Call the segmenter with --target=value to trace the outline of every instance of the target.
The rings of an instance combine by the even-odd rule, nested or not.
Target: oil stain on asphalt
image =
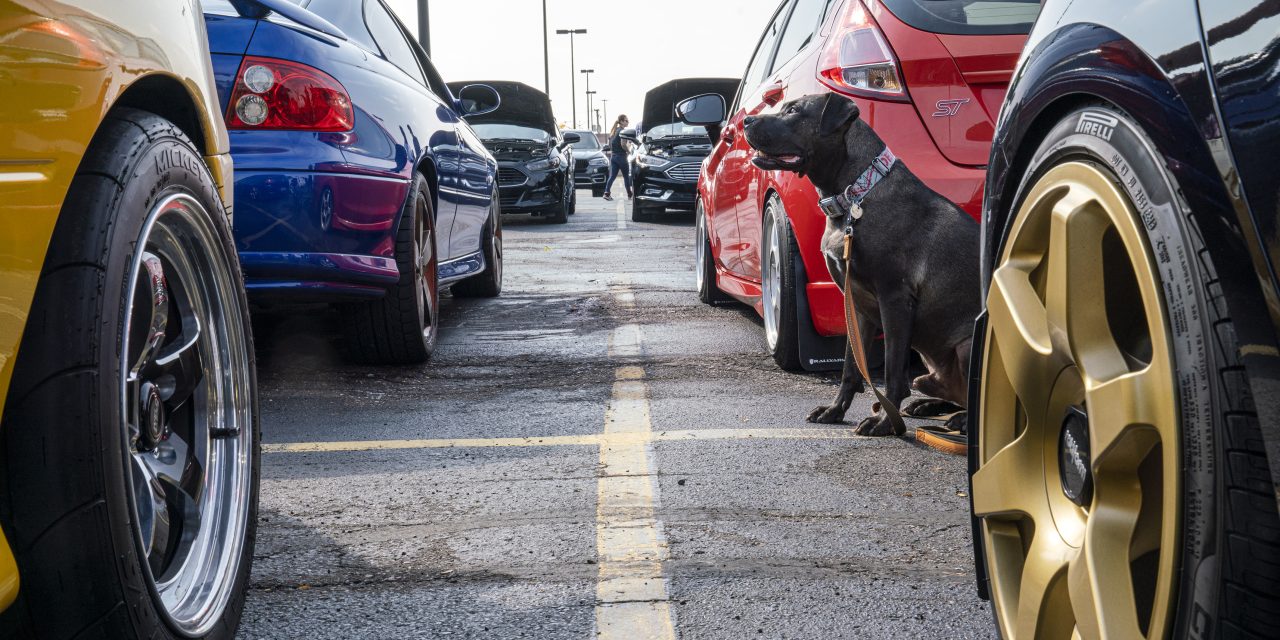
[[[760,322],[746,306],[706,307],[693,291],[693,220],[675,212],[652,224],[632,224],[624,205],[589,199],[582,193],[578,213],[562,226],[510,215],[505,220],[506,285],[496,300],[443,299],[443,337],[432,363],[418,367],[359,367],[343,361],[336,317],[323,307],[261,311],[254,319],[260,362],[264,445],[261,511],[253,578],[241,638],[718,638],[993,638],[988,607],[974,593],[964,462],[897,440],[857,439],[847,429],[813,428],[802,417],[834,392],[832,377],[784,373],[763,352]],[[870,403],[860,397],[848,415],[865,415]]]

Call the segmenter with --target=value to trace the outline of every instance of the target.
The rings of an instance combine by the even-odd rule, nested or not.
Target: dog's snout
[[[743,119],[744,127],[750,127],[758,120],[758,116],[748,116]]]

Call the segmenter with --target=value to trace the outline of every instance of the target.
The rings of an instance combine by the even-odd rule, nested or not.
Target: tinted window
[[[602,147],[594,134],[584,131],[570,131],[577,134],[581,137],[580,141],[571,145],[575,150],[597,150]]]
[[[884,4],[900,19],[915,28],[936,33],[971,35],[1028,34],[1039,12],[1041,0],[883,0]]]
[[[377,51],[378,48],[365,23],[363,12],[364,3],[359,0],[311,0],[303,4],[305,8],[335,25],[354,42],[372,51]]]
[[[743,79],[742,93],[749,93],[765,78],[773,58],[773,53],[787,13],[785,9],[777,14],[767,28]]]
[[[425,85],[426,81],[420,68],[415,54],[401,31],[397,22],[379,2],[371,0],[366,3],[365,20],[370,32],[387,60],[399,67],[421,84]]]
[[[780,40],[778,51],[772,68],[775,70],[785,64],[810,43],[819,27],[821,18],[825,15],[825,10],[832,0],[798,0]]]

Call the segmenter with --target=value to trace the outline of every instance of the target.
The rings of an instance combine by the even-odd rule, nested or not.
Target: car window
[[[914,28],[935,33],[969,35],[1025,34],[1029,32],[1039,13],[1041,0],[883,0],[886,7],[897,17]]]
[[[820,25],[821,20],[832,0],[798,0],[787,23],[779,42],[779,46],[771,72],[775,71],[789,61],[812,41]]]
[[[351,40],[369,50],[375,52],[379,50],[366,24],[363,13],[363,7],[365,3],[358,0],[311,0],[302,5],[309,11],[323,18],[337,27]]]
[[[579,135],[581,139],[580,141],[571,145],[576,150],[597,150],[602,147],[594,134],[586,131],[570,131]]]
[[[786,2],[787,6],[781,7],[765,31],[749,66],[743,77],[743,81],[739,93],[739,103],[742,95],[750,93],[759,83],[763,81],[773,59],[773,55],[783,23],[789,11],[787,7],[791,4]]]
[[[425,86],[426,81],[413,50],[407,41],[397,22],[379,1],[368,0],[365,9],[365,22],[385,58],[403,70],[417,82]]]

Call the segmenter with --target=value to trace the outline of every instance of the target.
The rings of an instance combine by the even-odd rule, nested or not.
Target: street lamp
[[[587,107],[588,129],[592,128],[591,127],[592,117],[592,96],[598,92],[589,90],[585,92],[587,97]]]
[[[588,120],[590,120],[590,109],[591,100],[590,95],[593,93],[590,89],[590,75],[594,73],[594,69],[583,69],[579,71],[585,76],[586,82],[587,108],[587,112]]]
[[[418,12],[418,38],[420,43],[429,58],[431,55],[430,34],[429,21],[429,0],[417,0]]]
[[[595,120],[595,126],[591,129],[595,133],[599,133],[601,130],[601,125],[600,116],[601,112],[599,108],[594,110]]]
[[[556,29],[556,35],[569,35],[571,42],[571,102],[573,107],[572,111],[574,125],[575,129],[577,125],[576,114],[576,76],[572,75],[576,65],[574,58],[574,36],[578,34],[587,34],[587,29]]]
[[[602,99],[603,111],[603,118],[601,124],[602,126],[603,121],[607,119],[608,112],[607,111],[607,105],[608,99]]]
[[[550,95],[549,80],[549,49],[547,19],[547,9],[546,0],[542,0],[542,14],[543,24],[542,33],[544,41],[544,91],[548,96]]]

